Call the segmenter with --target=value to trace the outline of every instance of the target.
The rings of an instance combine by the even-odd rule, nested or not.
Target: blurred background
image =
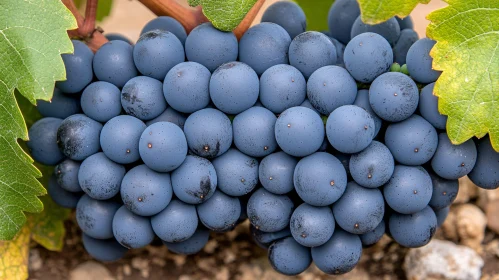
[[[286,277],[275,272],[268,263],[266,251],[253,244],[248,228],[248,222],[243,223],[232,232],[224,234],[212,234],[207,246],[199,254],[189,257],[172,254],[159,241],[145,248],[128,252],[124,259],[113,263],[102,263],[92,260],[83,249],[81,241],[81,233],[75,223],[74,217],[66,222],[67,235],[63,252],[50,252],[39,246],[31,250],[29,260],[30,280],[57,280],[61,279],[81,280],[168,279],[191,280],[246,280],[263,279],[268,280],[291,279],[309,280],[332,279],[363,280],[384,279],[404,279],[417,280],[430,279],[499,280],[499,190],[487,191],[478,188],[464,177],[460,182],[460,191],[445,223],[437,232],[435,240],[425,247],[417,249],[402,248],[386,236],[373,247],[365,249],[360,264],[351,272],[342,276],[329,276],[321,272],[313,265],[305,272],[296,277]],[[141,28],[156,16],[137,0],[114,0],[111,14],[98,24],[107,33],[120,33],[135,42],[138,38]],[[426,28],[429,23],[425,17],[433,10],[446,6],[442,0],[433,0],[427,5],[418,5],[411,15],[417,32],[420,37],[425,37]],[[259,23],[261,16],[266,8],[278,0],[267,0],[253,24]],[[310,0],[318,3],[322,1],[333,2],[330,0]],[[110,0],[100,0],[101,4]]]

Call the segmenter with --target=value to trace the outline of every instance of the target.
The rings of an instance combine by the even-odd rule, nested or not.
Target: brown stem
[[[233,31],[233,32],[239,40],[247,30],[248,30],[256,16],[262,7],[265,1],[266,0],[258,0],[255,4],[250,10],[245,17],[241,22]]]
[[[87,0],[86,13],[86,19],[81,15],[73,1],[74,0],[61,0],[63,3],[72,13],[74,15],[77,22],[78,28],[74,30],[68,30],[68,35],[72,38],[81,40],[85,41],[92,51],[96,51],[104,44],[108,41],[103,34],[99,30],[95,28],[95,20],[98,0]]]
[[[81,34],[91,34],[95,29],[96,14],[97,10],[98,0],[87,0],[87,3],[85,11],[85,19],[82,26],[79,26],[79,30]]]
[[[180,22],[184,27],[188,33],[197,26],[202,23],[209,20],[204,16],[200,7],[192,8],[186,7],[180,4],[175,0],[138,0],[158,16],[170,16],[174,18]]]

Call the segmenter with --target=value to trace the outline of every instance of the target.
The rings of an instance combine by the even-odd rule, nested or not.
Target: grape
[[[308,247],[314,247],[322,245],[330,239],[335,229],[335,220],[332,212],[329,207],[316,207],[303,203],[295,209],[291,217],[290,224],[291,232],[293,237],[300,245]]]
[[[199,219],[204,226],[215,232],[225,232],[233,229],[241,214],[241,205],[239,199],[236,197],[231,197],[217,190],[213,193],[212,197],[203,203],[196,206]]]
[[[433,190],[432,181],[427,171],[423,167],[417,166],[416,167],[400,165],[396,165],[391,179],[385,186],[383,190],[385,200],[392,209],[402,214],[412,214],[422,210],[427,206],[431,199]]]
[[[324,66],[336,64],[337,55],[335,46],[327,36],[319,32],[309,31],[296,36],[292,41],[289,47],[289,64],[299,69],[307,80],[310,77],[314,71]]]
[[[227,114],[237,114],[253,106],[257,101],[259,93],[259,82],[258,77],[251,67],[241,62],[230,62],[224,64],[215,70],[211,78],[209,86],[210,96],[212,101],[217,108]]]
[[[285,195],[279,195],[273,194],[262,188],[260,188],[251,195],[247,205],[247,215],[252,225],[256,227],[256,229],[266,232],[275,232],[280,231],[289,226],[290,219],[293,211],[294,205],[290,198]]]
[[[55,165],[63,160],[64,156],[59,149],[57,143],[57,132],[63,121],[57,118],[47,117],[35,122],[30,128],[28,132],[29,141],[26,144],[34,160],[45,165]]]
[[[166,31],[155,29],[142,34],[133,49],[133,60],[139,72],[146,76],[162,81],[170,70],[176,65],[185,61],[185,57],[183,44],[173,33]]]
[[[55,203],[60,206],[66,208],[75,208],[82,194],[67,191],[62,188],[57,182],[55,175],[51,176],[47,185],[47,191],[50,196]]]
[[[199,63],[206,67],[211,72],[215,71],[219,66],[225,63],[237,60],[238,54],[238,42],[236,36],[231,32],[224,32],[217,29],[210,23],[204,23],[194,28],[189,34],[185,43],[185,51],[188,60]]]
[[[317,151],[322,145],[324,138],[324,125],[320,116],[310,109],[301,106],[299,107],[293,107],[286,110],[280,115],[275,124],[275,134],[276,140],[281,149],[288,154],[293,156],[302,157],[309,155]]]
[[[469,179],[475,184],[481,188],[486,189],[495,189],[499,187],[499,153],[496,152],[491,145],[489,137],[485,137],[477,142],[477,158],[475,166],[472,170],[468,175]]]
[[[262,107],[253,107],[239,114],[234,118],[233,123],[234,144],[240,151],[250,156],[259,157],[265,156],[275,151],[277,147],[277,144],[275,136],[275,125],[277,118],[272,112]]]
[[[448,206],[443,208],[442,208],[438,210],[435,210],[434,209],[437,220],[437,227],[438,227],[442,226],[446,219],[448,215],[450,210],[450,206]]]
[[[369,113],[360,107],[353,105],[344,105],[334,110],[327,119],[326,128],[327,137],[331,145],[337,150],[343,153],[356,153],[361,151],[367,147],[373,140],[375,129],[374,121]]]
[[[185,113],[192,113],[206,107],[210,102],[209,84],[210,82],[211,74],[209,70],[201,64],[194,62],[183,62],[173,67],[166,76],[163,86],[163,92],[166,100],[169,105],[176,110]]]
[[[286,30],[277,24],[273,23],[265,22],[256,25],[248,29],[243,35],[239,43],[239,60],[253,68],[258,75],[262,75],[267,69],[275,65],[282,64],[288,64],[288,52],[291,41],[290,37]]]
[[[351,33],[351,38],[353,38],[360,34],[369,32],[379,34],[387,40],[389,44],[393,46],[399,39],[401,33],[399,24],[398,24],[397,20],[393,17],[384,22],[378,24],[372,25],[362,22],[360,14],[355,21],[352,26]]]
[[[258,162],[257,160],[242,153],[236,149],[229,149],[228,151],[219,157],[215,158],[212,162],[217,174],[217,188],[218,188],[225,193],[232,196],[241,196],[250,193],[255,188],[258,183]],[[211,229],[208,225],[207,227]]]
[[[411,78],[404,74],[397,72],[389,72],[378,77],[371,85],[369,92],[369,100],[372,108],[377,115],[384,120],[391,122],[398,122],[408,118],[417,110],[419,99],[419,92],[416,83]]]
[[[450,141],[446,133],[440,133],[438,137],[439,138],[438,145],[434,156],[431,162],[431,165],[436,174],[445,179],[449,179],[449,180],[461,178],[471,172],[475,165],[477,158],[477,149],[472,139],[469,140],[459,145],[453,145]]]
[[[389,181],[394,171],[394,159],[388,148],[383,144],[377,141],[373,141],[370,145],[360,153],[352,155],[349,161],[349,171],[355,182],[364,187],[369,188],[377,188],[383,185]]]
[[[126,113],[130,115],[138,118],[144,121],[153,119],[161,114],[166,109],[167,104],[163,94],[163,86],[161,82],[152,78],[144,76],[140,76],[130,79],[124,86],[121,95],[121,104]]]
[[[305,99],[303,103],[299,106],[301,107],[305,107],[310,109],[315,112],[320,116],[320,112],[316,109],[313,106],[308,99]]]
[[[166,208],[156,215],[151,218],[152,227],[156,235],[165,242],[173,242],[175,243],[184,241],[190,238],[195,232],[198,225],[198,217],[195,206],[184,203],[175,199],[170,202]]]
[[[67,95],[65,94],[57,88],[55,87],[51,101],[37,100],[37,109],[40,114],[44,117],[50,117],[64,119],[74,114],[78,114],[81,110],[79,98],[76,96]]]
[[[369,91],[367,90],[359,90],[357,93],[356,98],[353,104],[364,109],[365,110],[370,114],[373,120],[375,125],[375,129],[374,136],[375,138],[377,136],[383,123],[382,122],[381,118],[378,117],[373,110],[369,102]]]
[[[363,83],[370,83],[382,74],[388,72],[393,62],[393,52],[389,43],[381,36],[377,34],[368,32],[359,35],[353,38],[346,46],[344,54],[344,59],[345,67],[353,77],[356,80]]]
[[[338,152],[337,151],[334,155],[341,163],[345,169],[347,176],[351,177],[349,166],[349,163],[351,159],[352,154],[346,154]]]
[[[332,207],[334,216],[336,221],[341,228],[346,231],[355,234],[364,234],[375,229],[382,220],[385,212],[384,210],[385,206],[383,195],[379,189],[372,189],[364,188],[353,182],[349,182],[344,193],[338,201]]]
[[[183,45],[185,43],[187,36],[186,31],[180,22],[173,18],[168,16],[160,16],[148,22],[141,31],[141,35],[147,32],[154,30],[158,30],[167,31],[173,33],[180,41]]]
[[[413,44],[408,51],[406,61],[409,73],[414,80],[420,83],[427,84],[435,82],[440,76],[441,72],[432,69],[432,63],[433,59],[430,55],[430,50],[432,49],[436,42],[430,39],[426,38],[422,38]]]
[[[435,233],[437,225],[437,219],[433,210],[428,206],[420,211],[412,214],[404,215],[406,214],[393,213],[389,219],[388,225],[390,233],[394,240],[402,246],[410,248],[414,248],[421,247],[429,243]]]
[[[89,117],[99,122],[106,122],[116,116],[120,115],[122,107],[121,106],[121,91],[114,85],[110,83],[102,81],[97,81],[86,87],[81,96],[81,106],[85,114]]]
[[[263,73],[260,79],[260,100],[265,107],[274,113],[279,114],[285,110],[292,107],[298,106],[303,103],[306,97],[306,88],[307,84],[301,72],[291,65],[281,64],[270,67]],[[275,2],[278,3],[288,3],[286,2]]]
[[[283,152],[277,152],[267,156],[260,162],[259,169],[259,180],[263,187],[268,191],[277,194],[284,194],[294,190],[293,177],[294,171],[298,161],[297,159]]]
[[[210,161],[201,157],[188,155],[182,165],[172,172],[171,175],[173,190],[176,197],[186,203],[193,204],[199,204],[209,199],[215,191],[217,184],[217,175],[215,169]]]
[[[272,267],[277,271],[282,274],[290,276],[297,275],[301,273],[307,269],[311,265],[312,259],[310,249],[303,246],[299,244],[291,237],[286,238],[282,239],[275,242],[268,248],[268,255],[269,261]]]
[[[267,249],[273,243],[284,238],[292,236],[289,228],[286,228],[280,231],[268,233],[269,232],[264,232],[255,228],[253,225],[250,225],[250,231],[254,241],[261,247]]]
[[[279,1],[281,2],[276,2],[269,6],[265,11],[262,17],[261,22],[270,22],[275,23],[279,25],[285,29],[288,33],[291,39],[304,32],[305,32],[307,26],[305,13],[299,5],[293,2],[287,1]]]
[[[100,145],[99,141],[102,125],[82,114],[76,114],[65,119],[60,125],[57,131],[57,141],[59,148],[65,156],[71,159],[80,161],[96,153],[100,150]]]
[[[438,136],[434,127],[423,118],[417,115],[413,115],[403,121],[389,125],[385,133],[385,144],[390,150],[395,160],[402,164],[409,165],[421,165],[431,160],[437,148],[438,142]]]
[[[59,186],[67,191],[72,192],[82,192],[81,186],[79,185],[78,178],[78,173],[81,163],[74,161],[70,159],[66,159],[57,165],[54,170],[54,173],[57,179]]]
[[[335,47],[337,55],[336,65],[344,67],[344,58],[343,60],[345,48],[346,46],[334,38],[333,37],[329,37],[329,38],[333,43]]]
[[[119,193],[122,180],[125,174],[125,168],[121,165],[114,162],[107,158],[104,153],[100,152],[93,155],[85,159],[82,163],[78,172],[78,180],[80,185],[84,192],[94,199],[103,200],[110,199]]]
[[[360,15],[360,11],[359,6],[356,0],[338,0],[333,3],[329,11],[328,18],[329,35],[333,37],[341,42],[341,43],[346,44],[351,40],[350,32],[354,23],[356,18]]]
[[[108,39],[110,41],[116,40],[120,40],[126,42],[130,44],[133,44],[133,42],[125,36],[121,34],[117,33],[109,33],[105,34],[106,39]]]
[[[447,180],[440,177],[436,175],[431,172],[429,172],[432,182],[433,190],[431,199],[429,203],[433,210],[438,210],[450,206],[457,196],[459,189],[459,183],[457,179],[453,180]]]
[[[435,83],[431,83],[426,86],[421,90],[419,106],[419,110],[422,117],[424,118],[430,123],[437,129],[445,130],[447,121],[447,116],[439,113],[438,106],[438,97],[433,94]]]
[[[296,166],[294,173],[294,186],[300,198],[305,202],[314,206],[326,206],[335,202],[341,197],[345,190],[347,183],[347,177],[345,169],[339,160],[329,153],[322,152],[318,152],[300,160]]]
[[[74,54],[61,54],[66,70],[66,80],[56,82],[56,86],[63,92],[71,94],[80,92],[82,90],[92,81],[93,77],[92,62],[94,58],[94,54],[84,42],[73,40],[72,41],[74,49]]]
[[[113,262],[118,260],[122,258],[128,250],[128,249],[122,246],[113,238],[104,240],[100,239],[96,239],[89,236],[83,233],[82,238],[83,245],[88,254],[92,256],[93,258],[103,262]]]
[[[113,201],[102,201],[93,199],[87,195],[83,195],[76,206],[76,220],[81,230],[86,234],[91,237],[99,239],[108,239],[113,237],[112,225],[112,221],[116,211],[120,208],[120,204]]]
[[[356,98],[357,92],[357,85],[355,81],[344,68],[337,66],[325,66],[315,71],[310,77],[307,83],[307,97],[310,102],[321,114],[328,115],[340,106],[353,104]]]
[[[362,244],[358,235],[351,234],[337,228],[330,240],[321,246],[312,248],[311,251],[313,260],[316,266],[322,271],[328,274],[343,274],[352,270],[358,263],[362,254]]]
[[[133,47],[129,44],[123,41],[110,41],[99,48],[99,49],[95,54],[93,61],[93,68],[95,75],[99,80],[109,82],[120,88],[124,86],[131,78],[135,77],[138,73],[133,60]]]
[[[157,117],[153,119],[146,122],[146,125],[149,126],[155,123],[160,122],[170,122],[178,126],[183,130],[185,122],[187,118],[184,114],[177,111],[170,107],[168,107],[164,112]]]
[[[103,128],[100,135],[100,144],[105,155],[110,159],[118,163],[123,164],[132,163],[140,159],[139,150],[139,140],[142,133],[145,130],[146,126],[142,121],[134,117],[126,115],[122,115],[113,118],[106,123]]]
[[[182,130],[175,124],[168,122],[159,122],[148,126],[142,133],[138,145],[139,152],[141,158],[148,167],[158,172],[169,172],[179,167],[186,158],[188,148],[186,138]]]
[[[221,155],[229,149],[232,143],[233,135],[233,131],[231,122],[227,116],[218,110],[210,108],[205,108],[190,115],[185,122],[184,130],[188,145],[189,148],[197,155],[208,158],[213,158]]]
[[[113,233],[117,241],[123,246],[130,249],[142,248],[151,243],[155,236],[149,218],[144,217],[131,213],[125,206],[121,206],[114,216],[112,223]]]
[[[395,17],[400,26],[401,31],[402,30],[407,29],[412,29],[414,28],[412,19],[410,15],[402,19],[401,18],[397,16]]]
[[[135,214],[143,216],[152,216],[162,211],[171,201],[173,193],[170,174],[166,173],[159,173],[150,169],[145,165],[139,165],[128,171],[124,177],[122,182],[120,191],[122,200],[124,204],[129,210]]]
[[[164,242],[168,249],[173,252],[177,254],[190,255],[195,254],[201,251],[208,242],[210,233],[207,229],[200,227],[196,231],[190,238],[184,241],[175,243]]]
[[[393,48],[394,60],[394,62],[398,63],[402,65],[406,64],[406,59],[409,49],[415,42],[419,40],[419,36],[418,35],[414,30],[410,29],[403,29],[405,30],[401,30],[400,36],[395,44]]]
[[[373,245],[380,241],[383,236],[385,233],[385,224],[384,220],[381,220],[381,221],[376,228],[370,231],[359,236],[364,247],[368,247]]]

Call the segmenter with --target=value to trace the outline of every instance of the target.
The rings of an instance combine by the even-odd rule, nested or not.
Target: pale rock
[[[499,234],[499,200],[495,200],[493,201],[488,203],[485,209],[487,220],[487,224],[489,228],[497,234]]]
[[[465,203],[469,202],[472,199],[476,198],[478,193],[478,187],[466,176],[459,179],[459,191],[454,203],[458,204]]]
[[[449,239],[471,248],[479,252],[482,250],[481,243],[483,242],[485,233],[485,228],[487,224],[487,220],[485,215],[480,208],[472,204],[464,204],[451,207],[451,210],[441,229],[446,239]]]
[[[125,264],[123,267],[123,274],[126,276],[130,276],[132,274],[132,270],[130,266],[131,265]]]
[[[410,249],[405,258],[404,265],[404,269],[409,280],[435,280],[439,279],[460,280],[479,280],[481,276],[481,269],[484,264],[483,260],[473,249],[463,246],[457,245],[449,241],[433,240],[426,246],[419,248]]]
[[[228,268],[224,266],[216,273],[215,278],[217,280],[228,280],[230,279],[230,275],[229,270]]]
[[[43,261],[41,257],[40,256],[40,251],[37,249],[31,249],[29,253],[29,264],[28,266],[30,271],[36,271],[42,268],[43,264]]]
[[[114,280],[109,271],[105,266],[99,263],[92,261],[88,261],[79,265],[70,272],[69,280],[87,280],[91,279],[108,280]]]
[[[215,251],[217,247],[218,249],[218,244],[217,240],[213,239],[209,240],[203,249],[203,251],[209,254],[213,254]]]

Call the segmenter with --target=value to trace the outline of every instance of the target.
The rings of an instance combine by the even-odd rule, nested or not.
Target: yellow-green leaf
[[[482,137],[489,131],[493,148],[499,151],[499,1],[493,0],[446,0],[449,6],[431,13],[428,18],[431,22],[427,30],[427,35],[438,42],[430,52],[433,59],[433,68],[443,71],[434,88],[434,94],[439,97],[439,109],[442,114],[448,115],[447,130],[449,137],[454,144],[460,144],[474,136]]]
[[[213,26],[223,31],[231,31],[236,28],[256,2],[258,0],[189,0],[189,6],[197,6],[202,5],[204,15],[212,22]]]
[[[375,0],[377,1],[369,0],[358,0],[361,12],[362,21],[369,24],[377,24],[386,21],[394,16],[398,16],[402,18],[408,16],[416,6],[418,4],[426,4],[430,2],[430,0]]]
[[[23,280],[28,278],[28,261],[30,237],[31,229],[26,224],[19,232],[12,241],[0,241],[0,279],[11,280]]]
[[[32,165],[33,161],[21,148],[16,141],[20,138],[26,141],[28,137],[27,129],[14,95],[15,88],[32,103],[37,99],[47,100],[51,98],[55,80],[65,80],[65,72],[61,53],[72,53],[72,45],[65,30],[76,28],[76,21],[67,8],[58,0],[0,0],[0,7],[0,167],[0,240],[12,239],[22,227],[26,220],[23,211],[32,212],[39,212],[44,208],[37,196],[47,193],[37,179],[42,174]]]

